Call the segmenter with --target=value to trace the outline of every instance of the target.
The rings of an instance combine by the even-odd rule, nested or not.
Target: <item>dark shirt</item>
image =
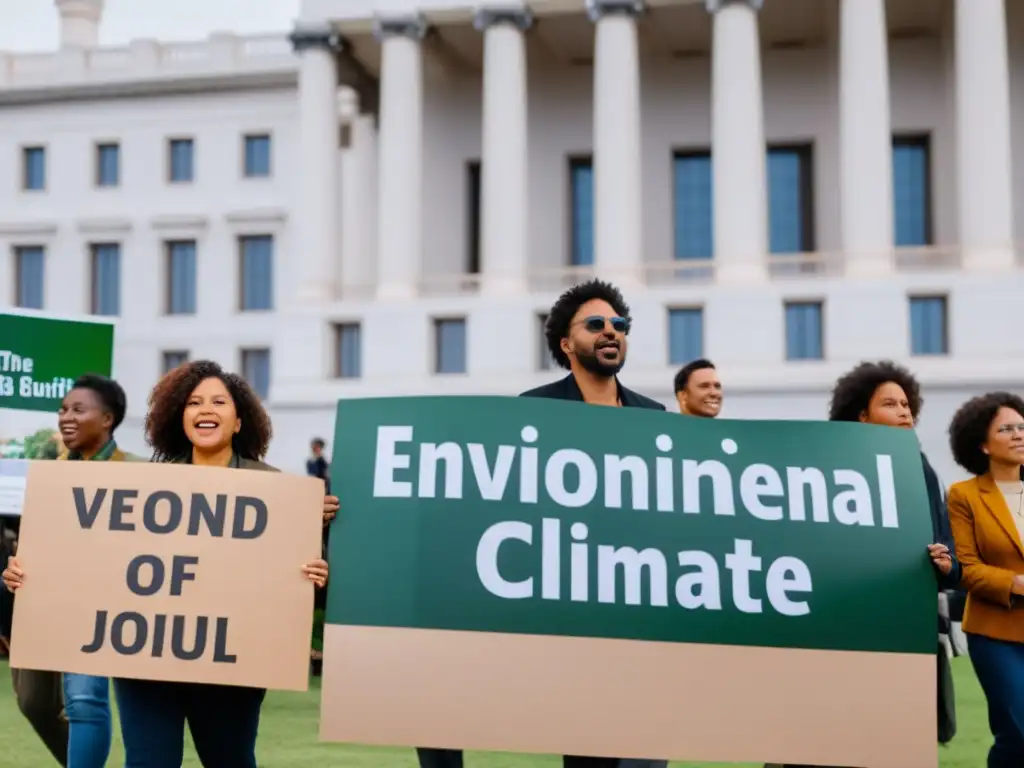
[[[566,378],[520,393],[520,397],[533,397],[584,402],[584,398],[573,374],[570,373]],[[619,400],[623,407],[632,407],[656,410],[666,410],[665,406],[658,402],[626,388],[616,379]]]
[[[329,478],[329,464],[321,455],[307,460],[306,465],[307,475],[323,479],[325,484],[325,493],[329,494],[330,481]]]
[[[924,453],[921,455],[927,491],[933,534],[933,542],[945,545],[949,550],[953,562],[953,566],[949,574],[944,576],[936,570],[940,590],[958,589],[961,578],[961,566],[955,555],[955,548],[948,513],[944,491],[936,473]]]

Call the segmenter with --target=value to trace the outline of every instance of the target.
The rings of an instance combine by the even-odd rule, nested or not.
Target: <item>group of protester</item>
[[[266,690],[244,687],[117,678],[112,681],[119,711],[126,765],[130,768],[179,768],[183,758],[185,724],[188,728],[203,766],[256,768],[255,748],[260,712]],[[163,377],[151,392],[145,426],[146,437],[154,452],[151,461],[265,471],[278,471],[263,462],[272,436],[271,421],[258,397],[245,380],[208,360],[183,364]],[[110,695],[111,681],[104,677],[11,668],[11,675],[19,707],[57,761],[69,768],[102,768],[108,760],[112,738]],[[117,446],[115,433],[126,413],[126,396],[120,384],[97,374],[80,377],[64,399],[58,413],[59,434],[66,450],[57,460],[80,461],[140,461]],[[1,576],[6,587],[13,592],[31,580],[31,566],[13,556]],[[328,564],[322,557],[305,564],[296,564],[296,578],[306,578],[322,589],[328,578]],[[325,495],[322,513],[325,524],[337,514],[338,499]]]
[[[931,558],[938,591],[961,588],[969,593],[963,623],[971,659],[986,697],[994,743],[987,758],[989,768],[1024,766],[1024,606],[1024,443],[1024,400],[1007,392],[994,392],[970,399],[957,411],[948,430],[953,457],[973,478],[953,485],[947,499],[937,475],[922,453],[922,470],[928,491],[929,507],[918,512],[931,518],[933,537],[922,557]],[[181,766],[183,725],[188,722],[200,759],[207,768],[253,768],[263,690],[118,679],[113,682],[121,713],[127,768]],[[151,394],[145,432],[154,450],[153,460],[270,470],[262,461],[271,439],[270,419],[246,381],[206,361],[185,364],[166,375]],[[546,341],[554,361],[570,373],[559,381],[525,392],[521,396],[574,401],[595,405],[665,410],[665,406],[627,388],[620,381],[632,323],[628,306],[618,288],[597,279],[570,288],[553,304],[545,326]],[[12,669],[20,706],[58,761],[72,768],[104,766],[111,739],[107,680],[63,674],[63,695],[48,673]],[[888,361],[862,363],[838,380],[832,392],[828,419],[913,429],[923,407],[919,383],[907,369]],[[125,414],[124,394],[114,381],[84,376],[64,400],[59,416],[61,435],[69,450],[67,460],[133,460],[117,448],[113,435]],[[721,413],[724,387],[712,362],[700,359],[684,367],[675,378],[676,401],[683,416],[715,418]],[[666,768],[668,761],[564,755],[563,768]],[[420,768],[463,768],[463,753],[460,749],[418,748]],[[950,727],[942,728],[942,709],[952,707],[952,685],[942,685],[945,650],[938,644],[940,742],[953,738]],[[2,578],[12,592],[24,583],[26,568],[13,558]],[[327,563],[321,559],[303,566],[302,573],[322,588],[327,580]],[[338,511],[338,500],[328,494],[324,504],[325,524]],[[66,701],[68,728],[55,715]],[[939,633],[949,631],[940,615]]]

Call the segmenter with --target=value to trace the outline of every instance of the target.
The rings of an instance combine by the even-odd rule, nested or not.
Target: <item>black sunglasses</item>
[[[603,333],[606,327],[606,323],[610,323],[613,330],[618,333],[628,334],[631,327],[631,319],[619,316],[615,316],[608,318],[598,315],[593,315],[585,318],[579,321],[590,333]]]

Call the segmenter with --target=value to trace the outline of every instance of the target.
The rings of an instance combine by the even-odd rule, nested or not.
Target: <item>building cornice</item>
[[[116,236],[130,233],[133,229],[133,223],[130,219],[121,217],[89,217],[76,220],[76,228],[79,234],[109,236]]]
[[[490,27],[501,24],[508,24],[515,27],[524,32],[530,28],[534,22],[533,12],[527,7],[522,5],[512,6],[507,5],[503,6],[496,5],[482,7],[475,12],[473,22],[475,28],[479,31],[484,31]]]
[[[51,221],[24,221],[20,222],[0,222],[0,237],[12,238],[35,237],[51,237],[57,234],[58,228],[58,223]]]

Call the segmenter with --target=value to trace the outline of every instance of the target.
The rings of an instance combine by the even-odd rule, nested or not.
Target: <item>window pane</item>
[[[713,228],[713,178],[710,152],[677,156],[674,163],[674,209],[675,255],[676,260],[712,258],[714,253]]]
[[[24,188],[27,190],[41,190],[45,188],[45,150],[41,147],[30,147],[24,149],[24,154],[23,158],[24,166]]]
[[[789,360],[823,359],[822,318],[822,304],[815,302],[787,303],[785,310],[786,338],[786,355]]]
[[[183,364],[188,361],[188,352],[182,351],[169,351],[163,353],[163,373],[166,373]]]
[[[810,156],[807,150],[799,148],[769,149],[768,158],[768,184],[770,251],[774,253],[800,253],[812,250],[812,244],[808,242],[810,202],[805,182],[809,172],[807,165]]]
[[[116,186],[119,182],[119,145],[115,144],[102,144],[97,147],[98,156],[97,161],[97,184],[100,186]]]
[[[943,297],[916,297],[910,299],[911,352],[915,355],[940,355],[948,353],[947,327],[947,300]]]
[[[168,244],[169,273],[169,303],[168,310],[169,314],[192,314],[196,312],[197,267],[196,262],[196,245],[194,241],[177,241]]]
[[[571,200],[571,250],[570,257],[572,266],[587,266],[594,264],[594,226],[593,211],[594,205],[593,170],[591,161],[573,161],[570,166]]]
[[[170,182],[191,182],[193,178],[193,141],[186,139],[170,141]]]
[[[241,310],[248,311],[271,310],[273,306],[273,238],[269,236],[248,236],[241,239],[242,258],[241,263]]]
[[[682,365],[696,359],[703,357],[703,311],[697,307],[687,309],[673,309],[669,311],[669,363],[675,365]]]
[[[120,246],[116,244],[99,244],[92,247],[92,278],[93,294],[92,298],[93,314],[115,316],[120,314]]]
[[[337,327],[337,369],[339,378],[361,378],[361,325],[353,323],[347,323]]]
[[[436,348],[437,352],[436,371],[440,373],[466,373],[466,328],[465,321],[460,319],[436,320]]]
[[[896,139],[893,146],[893,179],[894,227],[895,245],[904,247],[925,246],[930,245],[928,197],[929,144],[927,139]]]
[[[244,161],[245,175],[249,177],[262,177],[270,175],[271,163],[271,141],[269,135],[245,136]]]
[[[538,369],[543,371],[552,369],[555,364],[550,352],[547,341],[545,330],[546,322],[548,317],[546,314],[538,315]]]
[[[270,384],[270,351],[266,349],[255,349],[243,351],[243,375],[259,397],[267,400]]]
[[[43,247],[31,246],[17,248],[15,252],[16,262],[16,306],[24,308],[40,310],[44,308],[45,254]]]

